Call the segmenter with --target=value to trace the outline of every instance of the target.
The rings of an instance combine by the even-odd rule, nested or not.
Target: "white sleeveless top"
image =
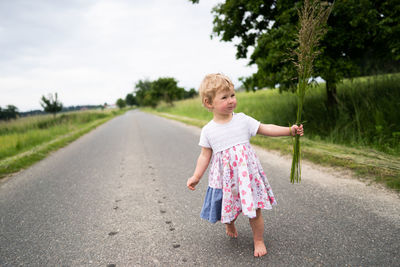
[[[212,120],[206,125],[202,128],[199,145],[203,147],[211,148],[215,154],[216,152],[222,151],[236,145],[249,142],[251,137],[256,135],[259,127],[260,126],[260,122],[251,117],[246,115],[243,113],[233,113],[233,116],[230,122],[222,124],[217,123]]]

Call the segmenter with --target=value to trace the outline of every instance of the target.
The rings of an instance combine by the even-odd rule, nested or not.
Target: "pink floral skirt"
[[[229,223],[237,218],[241,212],[250,218],[256,217],[256,210],[260,208],[263,209],[271,209],[276,203],[273,193],[259,160],[254,151],[249,143],[245,143],[236,145],[226,150],[215,153],[211,161],[211,166],[209,172],[209,187],[207,191],[201,214],[201,217],[213,223],[219,220],[223,223]]]

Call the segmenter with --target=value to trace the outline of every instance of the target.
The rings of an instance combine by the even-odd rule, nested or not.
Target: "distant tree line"
[[[104,105],[76,105],[78,106],[73,106],[63,107],[62,112],[75,111],[91,109],[100,109],[104,108]]]
[[[133,92],[126,95],[125,99],[119,98],[116,103],[119,108],[123,108],[126,106],[148,106],[155,107],[162,101],[168,104],[172,105],[173,101],[196,97],[198,92],[193,88],[188,91],[183,88],[178,86],[178,81],[170,77],[164,77],[153,81],[147,80],[139,80],[135,85]],[[95,109],[99,108],[103,109],[107,106],[107,102],[102,105],[89,105],[64,107],[60,100],[58,98],[58,93],[49,94],[48,97],[42,96],[40,103],[44,110],[34,110],[26,112],[18,112],[18,108],[13,105],[8,105],[4,109],[0,107],[0,120],[6,120],[15,119],[21,116],[39,115],[49,113],[53,114],[55,117],[58,112],[64,112],[87,109]]]
[[[65,112],[81,110],[96,109],[103,109],[108,104],[100,105],[82,105],[63,107],[62,103],[58,100],[57,93],[55,93],[53,98],[53,94],[49,94],[48,98],[42,96],[40,105],[41,104],[44,110],[33,110],[25,112],[19,112],[17,107],[13,105],[8,105],[4,108],[0,107],[0,120],[7,120],[16,119],[20,117],[23,117],[37,115],[43,115],[48,113],[52,113],[55,117],[56,112]]]
[[[160,102],[164,102],[168,104],[173,105],[173,101],[196,97],[198,93],[193,87],[188,91],[183,88],[178,86],[178,82],[175,78],[169,77],[163,77],[156,80],[152,81],[147,79],[143,80],[139,80],[135,85],[134,92],[126,95],[125,99],[119,98],[116,103],[119,108],[123,108],[127,105],[131,106],[135,105],[140,106],[145,106],[156,107]]]
[[[104,105],[75,105],[77,106],[73,106],[63,107],[61,111],[62,112],[66,112],[83,110],[96,109],[104,109]],[[19,112],[19,116],[22,117],[37,115],[43,115],[48,113],[43,110],[36,109],[38,110],[32,110],[24,112]]]

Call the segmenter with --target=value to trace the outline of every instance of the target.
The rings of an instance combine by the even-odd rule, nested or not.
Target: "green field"
[[[52,115],[42,115],[20,118],[16,120],[0,122],[0,178],[12,173],[16,172],[31,165],[46,156],[52,151],[64,146],[96,127],[112,118],[125,112],[127,110],[111,110],[99,111],[83,111],[63,113],[59,114],[55,117]]]
[[[372,181],[381,182],[400,192],[400,74],[349,80],[345,81],[337,86],[338,108],[335,120],[327,119],[325,84],[316,85],[307,92],[303,114],[306,137],[302,138],[302,146],[303,158],[323,165],[344,167],[353,170],[358,177]],[[291,92],[281,92],[277,89],[252,92],[237,92],[238,105],[235,112],[243,112],[263,122],[287,126],[294,122],[296,118],[296,95]],[[143,109],[145,110],[201,127],[212,118],[212,113],[201,106],[200,98],[178,101],[172,106],[163,103],[155,109]],[[292,139],[287,137],[273,138],[258,136],[251,141],[269,149],[279,150],[286,155],[292,152]]]

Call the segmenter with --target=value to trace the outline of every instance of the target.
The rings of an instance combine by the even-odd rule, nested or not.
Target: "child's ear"
[[[211,104],[209,99],[207,98],[205,98],[204,101],[204,106],[210,110],[212,109],[212,104]]]

